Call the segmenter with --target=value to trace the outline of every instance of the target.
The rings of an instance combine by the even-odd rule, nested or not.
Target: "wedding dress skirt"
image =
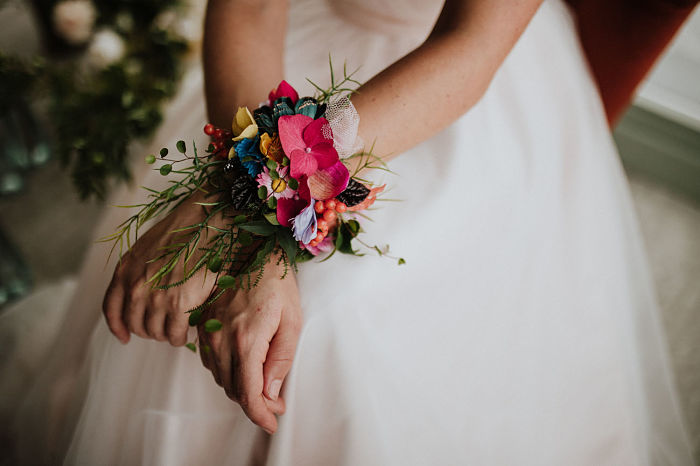
[[[18,396],[14,430],[20,462],[107,465],[267,464],[272,465],[414,465],[451,464],[490,465],[692,465],[674,391],[650,279],[626,181],[596,91],[577,40],[573,18],[561,0],[549,0],[544,3],[476,106],[445,131],[393,160],[387,181],[393,202],[377,203],[364,238],[369,244],[390,244],[394,255],[406,258],[406,265],[371,255],[360,258],[338,255],[328,262],[303,264],[298,275],[305,321],[292,371],[282,390],[288,407],[274,436],[268,436],[245,417],[189,350],[135,338],[125,347],[110,335],[101,317],[101,300],[113,266],[104,267],[106,246],[93,246],[64,317],[64,324],[39,367],[41,374],[28,392]],[[418,0],[362,0],[293,2],[287,44],[287,78],[304,96],[314,93],[304,78],[327,84],[329,51],[338,67],[345,60],[363,82],[424,41],[442,5]],[[201,71],[189,72],[179,98],[172,104],[153,147],[200,134],[205,119]],[[109,209],[97,235],[110,232],[126,213]],[[139,164],[141,186],[163,184],[161,175]],[[134,189],[117,194],[115,204],[134,203],[144,192]],[[22,312],[44,312],[36,305]]]

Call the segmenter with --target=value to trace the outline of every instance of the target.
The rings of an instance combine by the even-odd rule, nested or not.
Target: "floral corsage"
[[[206,194],[206,202],[199,202],[205,216],[201,222],[172,231],[173,242],[153,261],[163,261],[163,266],[148,280],[154,288],[166,289],[183,283],[200,270],[217,274],[217,286],[207,301],[191,311],[191,320],[229,288],[249,288],[256,285],[272,257],[284,264],[284,274],[316,256],[326,259],[336,252],[363,256],[357,245],[387,257],[388,247],[369,246],[357,237],[362,231],[359,220],[386,186],[375,186],[358,176],[366,169],[386,169],[381,160],[364,149],[358,134],[359,117],[348,97],[354,91],[345,87],[350,83],[358,84],[347,74],[337,83],[331,74],[331,88],[322,89],[314,85],[318,91],[314,97],[299,97],[294,88],[284,81],[268,95],[270,100],[252,112],[247,108],[238,108],[230,130],[206,124],[203,131],[212,139],[204,156],[199,155],[194,142],[190,153],[184,141],[178,141],[175,148],[183,156],[176,160],[168,158],[168,148],[160,150],[161,164],[158,169],[163,176],[180,176],[164,190],[148,189],[150,201],[136,206],[140,210],[121,224],[117,232],[105,239],[119,246],[120,253],[131,245],[129,239],[147,221],[187,201],[197,190]],[[181,260],[184,264],[184,274],[175,282],[166,278]],[[153,165],[158,158],[150,154],[145,161]],[[404,259],[394,258],[402,265]]]

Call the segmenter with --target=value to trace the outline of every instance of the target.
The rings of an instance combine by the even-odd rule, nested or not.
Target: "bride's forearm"
[[[288,4],[287,0],[209,0],[207,7],[203,48],[204,71],[207,108],[210,122],[220,127],[229,127],[237,106],[247,106],[254,109],[283,78],[283,49],[286,30]]]
[[[427,139],[446,127],[466,112],[482,97],[495,73],[524,30],[540,4],[542,0],[448,0],[433,31],[424,44],[386,69],[363,85],[352,100],[360,116],[360,135],[367,145],[374,143],[374,153],[389,159]]]

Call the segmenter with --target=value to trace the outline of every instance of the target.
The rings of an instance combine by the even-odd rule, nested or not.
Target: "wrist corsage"
[[[284,266],[284,276],[299,263],[317,257],[328,258],[336,252],[363,256],[362,248],[388,257],[388,247],[369,246],[358,238],[362,231],[360,220],[384,190],[386,185],[375,186],[359,176],[367,169],[386,169],[381,159],[364,149],[358,134],[359,117],[349,98],[353,91],[346,86],[357,83],[346,73],[337,83],[331,72],[331,88],[323,89],[314,85],[318,91],[314,97],[299,97],[294,88],[283,80],[269,95],[268,101],[252,112],[244,107],[237,110],[230,130],[207,124],[203,131],[212,139],[204,155],[199,154],[193,141],[191,152],[184,141],[177,141],[176,148],[181,155],[178,159],[170,158],[167,147],[160,151],[161,165],[157,168],[163,176],[174,177],[164,191],[145,187],[149,192],[148,202],[134,206],[140,209],[125,221],[106,241],[113,241],[121,254],[144,223],[188,201],[197,192],[204,193],[204,200],[197,203],[203,210],[203,221],[171,231],[172,243],[152,260],[164,264],[148,280],[153,288],[165,289],[182,284],[200,271],[217,274],[216,287],[206,302],[191,311],[191,320],[229,288],[249,288],[256,285],[271,259]],[[183,276],[171,278],[171,273],[181,261],[184,265]],[[149,154],[145,161],[153,165],[159,158]],[[404,259],[394,258],[401,265]]]

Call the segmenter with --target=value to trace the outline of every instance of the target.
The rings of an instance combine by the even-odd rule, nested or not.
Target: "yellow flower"
[[[229,160],[235,158],[236,156],[235,147],[231,147],[228,154],[228,158]]]
[[[258,132],[258,127],[254,120],[252,115],[247,107],[239,107],[232,123],[232,128],[234,136],[233,140],[238,141],[247,138],[254,138]]]
[[[261,153],[266,156],[268,155],[268,151],[273,141],[273,140],[268,133],[263,133],[260,138],[260,145],[259,143],[260,151]]]

